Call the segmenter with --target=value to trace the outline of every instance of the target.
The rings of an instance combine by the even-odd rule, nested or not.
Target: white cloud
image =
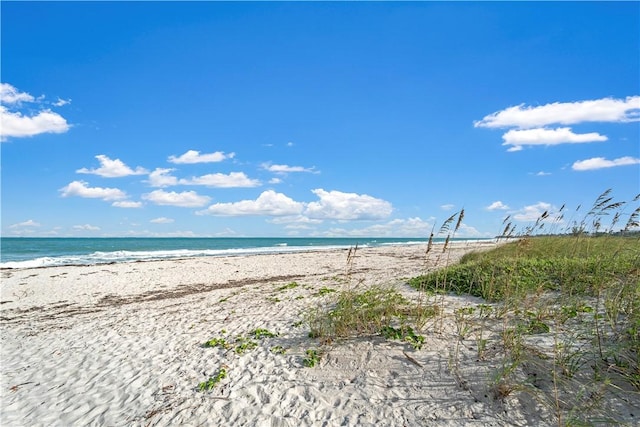
[[[0,83],[0,102],[7,104],[17,104],[23,102],[34,102],[35,100],[33,96],[25,92],[20,92],[13,86],[9,84],[5,83]]]
[[[547,176],[552,175],[552,173],[543,171],[540,171],[535,174],[537,176]]]
[[[440,208],[443,210],[448,211],[452,210],[455,206],[456,205],[450,204],[445,204],[440,206]]]
[[[163,205],[183,207],[202,207],[210,201],[210,197],[198,195],[195,191],[188,191],[179,193],[175,192],[166,192],[163,190],[156,190],[143,195],[142,198],[158,205]]]
[[[32,227],[39,227],[42,225],[41,224],[37,222],[30,219],[29,220],[19,223],[14,224],[8,227],[13,229],[15,228]]]
[[[420,239],[426,239],[430,233],[433,226],[432,223],[425,221],[418,217],[405,219],[397,219],[381,224],[375,224],[367,227],[355,229],[336,228],[332,228],[325,232],[315,234],[327,237],[339,237],[343,236],[356,237],[414,237]]]
[[[521,130],[511,129],[503,135],[504,145],[511,145],[508,151],[518,151],[522,150],[523,146],[540,145],[548,146],[569,143],[586,143],[602,141],[607,141],[607,137],[596,132],[581,134],[574,133],[570,127],[552,129],[540,128]]]
[[[485,232],[481,232],[474,227],[468,225],[463,222],[456,233],[456,237],[478,238],[485,237],[493,237],[493,233]]]
[[[168,158],[168,162],[179,164],[211,163],[216,162],[220,162],[226,159],[230,159],[234,157],[235,153],[226,154],[220,151],[212,153],[206,154],[200,154],[200,152],[195,150],[188,150],[187,152],[177,157],[173,155]]]
[[[36,99],[31,95],[25,92],[21,92],[12,85],[5,83],[0,83],[0,102],[4,105],[0,105],[0,122],[3,124],[0,128],[0,141],[5,141],[11,137],[29,137],[45,133],[63,133],[68,131],[70,126],[63,117],[49,109],[43,109],[31,115],[24,115],[20,112],[14,110],[20,107],[23,102],[38,102],[40,98]],[[15,111],[10,111],[8,107],[9,106]]]
[[[410,237],[421,237],[430,235],[433,224],[434,223],[425,221],[418,217],[403,219],[396,219],[388,223],[390,229],[389,236]]]
[[[304,204],[293,200],[282,193],[278,193],[272,190],[266,190],[255,200],[244,200],[233,203],[219,203],[211,205],[205,210],[195,213],[203,216],[205,214],[223,216],[255,216],[259,215],[276,216],[296,215],[301,213],[304,207]]]
[[[144,205],[140,202],[128,201],[117,201],[113,203],[112,202],[112,206],[122,208],[140,208]]]
[[[474,122],[474,127],[500,128],[509,127],[517,127],[522,129],[539,127],[551,124],[561,124],[566,125],[587,122],[615,122],[619,123],[636,121],[640,120],[640,96],[630,96],[623,99],[605,98],[594,100],[561,103],[557,102],[535,107],[521,105],[510,107],[486,116],[482,120]]]
[[[282,179],[275,177],[269,180],[269,184],[279,184],[283,182]]]
[[[178,184],[178,179],[175,177],[168,174],[172,172],[176,169],[166,168],[157,168],[149,174],[149,178],[148,182],[150,186],[155,187],[161,187],[174,186]]]
[[[548,215],[544,222],[553,221],[558,219],[558,208],[548,203],[544,202],[539,202],[535,204],[527,206],[517,211],[512,214],[512,218],[517,221],[526,222],[534,222],[540,219],[544,212],[548,212]]]
[[[274,173],[283,174],[295,172],[299,172],[316,173],[315,167],[307,168],[300,166],[278,165],[273,165],[266,163],[262,165],[264,169]]]
[[[62,192],[62,197],[76,196],[86,198],[98,198],[106,201],[126,199],[127,197],[126,193],[119,189],[115,188],[88,187],[86,182],[82,181],[74,181],[59,190]]]
[[[492,211],[497,210],[505,210],[509,209],[509,207],[500,201],[495,201],[490,205],[486,207],[486,210]]]
[[[309,224],[321,224],[323,221],[319,219],[312,219],[307,217],[303,215],[295,215],[293,216],[285,216],[281,217],[273,218],[267,221],[267,222],[275,224],[297,224],[301,226],[305,226]]]
[[[618,159],[609,160],[602,157],[597,157],[585,160],[577,161],[572,165],[572,169],[578,171],[594,170],[598,169],[629,165],[640,164],[640,158],[636,158],[628,156],[617,158]]]
[[[160,224],[166,224],[173,223],[174,221],[174,219],[164,217],[161,217],[157,218],[150,220],[151,223]]]
[[[112,160],[105,155],[98,155],[94,157],[99,160],[101,166],[99,168],[93,169],[82,168],[77,170],[76,173],[85,174],[92,174],[104,177],[114,178],[115,177],[122,177],[134,175],[139,175],[148,174],[147,170],[139,166],[134,170],[127,166],[119,159]]]
[[[85,224],[83,225],[74,225],[72,228],[75,230],[88,231],[99,231],[100,229],[99,227],[90,225],[91,224]]]
[[[0,106],[0,121],[2,125],[0,129],[0,140],[5,141],[10,137],[29,137],[45,133],[63,133],[68,131],[70,126],[62,116],[47,109],[39,111],[35,116],[24,116],[19,112],[10,112],[4,106]]]
[[[243,172],[232,172],[227,175],[221,173],[209,174],[198,177],[193,177],[189,179],[183,179],[179,180],[179,183],[185,185],[200,185],[221,188],[257,187],[262,183],[258,180],[248,178]]]
[[[311,191],[321,199],[316,202],[312,202],[308,204],[304,214],[310,218],[323,219],[348,220],[370,220],[387,218],[391,214],[393,209],[391,203],[368,195],[361,195],[353,193],[346,193],[338,191],[326,191],[322,189],[316,189]]]

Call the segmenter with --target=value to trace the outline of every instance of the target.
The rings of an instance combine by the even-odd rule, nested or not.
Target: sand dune
[[[359,426],[468,425],[491,426],[556,424],[546,407],[525,395],[497,401],[488,389],[491,362],[477,362],[474,349],[463,347],[459,353],[460,367],[454,375],[450,365],[455,333],[450,324],[423,332],[428,340],[421,351],[380,337],[354,339],[323,346],[308,336],[309,327],[303,323],[305,311],[329,302],[332,294],[320,295],[319,289],[380,284],[394,286],[409,298],[417,298],[417,292],[406,286],[406,279],[433,267],[434,259],[425,264],[423,245],[359,249],[350,276],[346,281],[346,250],[237,257],[184,259],[167,261],[3,271],[1,312],[2,374],[0,385],[3,426],[140,425]],[[217,337],[232,342],[260,327],[278,336],[250,339],[258,345],[240,354],[233,348],[205,348],[202,343]],[[199,392],[197,386],[225,368],[227,375],[211,391]],[[302,361],[307,348],[323,353],[316,367],[304,367]],[[459,244],[447,256],[451,262],[478,245]],[[446,306],[455,307],[475,303],[470,298],[446,297]],[[297,287],[284,287],[295,280]]]

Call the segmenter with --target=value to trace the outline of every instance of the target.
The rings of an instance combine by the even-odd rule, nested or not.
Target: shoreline
[[[486,392],[488,362],[463,364],[464,387],[448,367],[455,331],[446,323],[440,332],[428,334],[423,350],[412,350],[404,344],[377,337],[351,339],[326,346],[309,337],[304,318],[309,311],[332,303],[332,292],[378,285],[391,286],[412,301],[422,297],[405,280],[435,267],[436,261],[454,263],[467,251],[490,249],[493,245],[453,244],[448,252],[435,251],[425,260],[426,245],[358,249],[353,265],[347,269],[347,250],[236,257],[209,257],[94,266],[56,267],[2,272],[0,315],[1,363],[0,396],[2,425],[20,426],[57,425],[272,425],[287,426],[344,425],[553,425],[549,412],[531,400],[513,399],[498,403]],[[255,346],[241,353],[220,347],[206,349],[202,344],[214,338],[235,342],[254,342]],[[449,311],[481,302],[471,297],[438,296]],[[308,349],[316,349],[323,355],[317,367],[307,368],[302,362]],[[223,368],[226,375],[211,391],[198,392],[198,385],[219,374]],[[278,336],[250,340],[251,331],[265,329]],[[459,357],[470,362],[476,352],[464,348]]]
[[[135,243],[117,248],[96,246],[95,251],[83,253],[69,252],[64,255],[55,255],[55,250],[48,255],[42,254],[32,259],[23,259],[14,255],[7,255],[5,251],[0,267],[0,271],[47,267],[69,266],[102,265],[106,264],[185,259],[191,258],[206,257],[249,256],[255,255],[272,254],[276,255],[301,252],[350,249],[350,247],[369,248],[396,246],[427,245],[427,241],[423,239],[408,239],[392,238],[368,239],[361,241],[357,239],[332,238],[323,238],[324,244],[311,243],[314,239],[301,238],[307,245],[290,244],[280,241],[287,239],[275,238],[246,238],[247,241],[258,241],[267,240],[273,244],[265,246],[245,246],[236,244],[229,246],[228,244],[216,245],[209,244],[194,248],[187,246],[147,248],[140,248]],[[460,238],[452,241],[458,244],[495,243],[496,239],[468,239]],[[445,239],[437,239],[433,242],[434,246],[444,244]],[[52,242],[58,239],[62,241],[78,239],[52,238]],[[123,238],[137,243],[140,239]],[[325,243],[334,240],[341,243]],[[65,252],[74,250],[71,248],[65,248]],[[114,238],[103,238],[108,242]],[[344,240],[353,240],[347,244]],[[244,240],[236,238],[232,241]],[[212,243],[219,239],[211,239]],[[195,240],[204,240],[199,238]]]

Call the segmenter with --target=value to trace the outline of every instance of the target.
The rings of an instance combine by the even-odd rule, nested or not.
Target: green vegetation
[[[519,236],[509,222],[502,235],[515,238],[493,250],[466,254],[459,263],[409,280],[412,287],[436,299],[445,294],[470,295],[483,298],[492,305],[480,304],[454,310],[453,319],[457,338],[450,361],[450,369],[455,376],[460,377],[460,350],[466,340],[475,339],[478,360],[485,360],[489,345],[500,364],[493,374],[490,386],[496,399],[500,399],[521,392],[534,395],[552,409],[559,425],[591,425],[593,418],[616,424],[619,420],[603,397],[620,396],[638,401],[640,394],[640,240],[637,233],[630,233],[629,229],[639,227],[640,207],[629,214],[627,224],[622,231],[612,232],[614,224],[622,219],[625,202],[614,202],[607,191],[600,195],[585,218],[559,234],[539,236],[534,234],[550,222],[557,228],[563,221],[564,212],[545,212]],[[606,214],[613,218],[608,230],[603,230],[602,221]]]
[[[276,288],[277,291],[283,291],[296,288],[300,285],[295,281],[288,284]]]
[[[318,290],[319,291],[312,295],[315,296],[323,296],[336,292],[336,290],[332,288],[324,287],[324,286]]]
[[[276,333],[274,333],[262,328],[257,328],[248,333],[251,335],[256,339],[271,338],[276,337],[279,335]]]
[[[600,195],[583,220],[565,219],[564,205],[559,212],[545,212],[520,234],[506,217],[502,237],[511,239],[492,250],[466,254],[456,265],[449,262],[448,244],[462,225],[464,209],[449,217],[438,232],[432,232],[426,249],[425,268],[430,268],[430,261],[447,266],[408,280],[415,298],[410,300],[393,287],[380,285],[364,286],[353,274],[357,247],[349,250],[345,274],[331,279],[344,286],[342,291],[322,286],[313,296],[327,297],[304,312],[304,321],[309,327],[309,337],[317,339],[322,346],[354,337],[380,337],[405,343],[417,352],[423,348],[426,334],[437,334],[449,341],[449,372],[463,388],[474,382],[463,379],[470,360],[474,360],[475,389],[464,389],[500,400],[526,395],[545,405],[554,413],[558,425],[591,425],[595,423],[620,424],[615,402],[640,402],[640,233],[634,232],[640,225],[640,208],[625,213],[625,203],[614,202],[607,191]],[[233,346],[223,338],[212,339],[203,346],[233,349],[239,354],[258,346],[257,340],[278,337],[265,329],[254,329],[245,336],[238,336]],[[326,347],[306,349],[302,362],[305,367],[317,366]],[[449,294],[468,295],[484,299],[476,302],[464,299],[444,300]],[[221,370],[222,378],[214,377],[199,386],[201,390],[210,389],[227,374]],[[433,244],[434,235],[447,236],[441,247]],[[614,232],[614,224],[628,217],[626,227]],[[280,345],[270,347],[271,353],[284,354],[286,350]],[[295,281],[276,289],[283,291],[299,287]],[[607,230],[601,224],[606,214],[613,218]],[[487,377],[486,388],[480,390],[476,380]],[[413,363],[422,368],[420,360],[402,352]],[[545,227],[554,234],[537,235]],[[302,326],[302,320],[291,326]]]
[[[221,347],[225,349],[227,349],[231,348],[231,344],[226,341],[226,339],[222,338],[214,338],[202,344],[205,347],[209,347],[213,348],[214,347]]]
[[[388,326],[384,326],[380,331],[381,335],[388,339],[399,340],[409,343],[415,350],[420,350],[424,343],[425,338],[421,335],[417,335],[411,326],[407,326],[399,328],[395,328]]]
[[[321,357],[316,350],[311,349],[307,349],[305,355],[306,353],[306,356],[303,360],[303,365],[306,367],[315,367],[317,363],[319,363]]]
[[[198,386],[198,390],[203,392],[204,391],[209,391],[213,389],[218,383],[227,377],[227,373],[226,369],[222,366],[215,375],[211,377],[205,382],[201,382]]]
[[[490,301],[501,301],[509,297],[518,299],[528,294],[549,291],[559,291],[566,295],[587,295],[594,296],[603,290],[603,286],[630,287],[637,278],[638,258],[638,238],[608,236],[575,238],[564,236],[548,237],[527,237],[515,242],[506,244],[490,252],[466,254],[459,263],[430,274],[410,279],[409,284],[418,289],[439,293],[443,292],[478,296]]]
[[[213,338],[203,344],[203,347],[210,348],[220,347],[226,350],[233,348],[237,354],[242,354],[250,350],[257,348],[258,344],[256,341],[252,340],[247,337],[242,335],[239,335],[234,338],[235,345],[228,342],[226,338]],[[256,340],[261,340],[267,338],[273,338],[278,336],[278,334],[262,328],[256,328],[248,333],[248,335]],[[227,333],[223,329],[222,334]]]
[[[409,324],[420,325],[424,323],[424,319],[435,316],[438,312],[437,307],[411,303],[396,290],[391,288],[375,286],[366,290],[357,292],[351,290],[340,292],[337,296],[335,303],[329,308],[312,309],[307,315],[307,322],[310,327],[309,337],[319,339],[323,343],[329,343],[337,339],[343,339],[360,336],[381,335],[388,339],[394,339],[406,342],[416,350],[421,348],[424,342],[424,337],[416,334],[413,328]],[[397,329],[394,325],[400,325]]]
[[[236,338],[236,343],[235,352],[238,354],[242,354],[249,350],[255,349],[258,345],[258,343],[245,337],[241,336],[240,336]]]
[[[271,353],[280,354],[282,355],[285,354],[287,350],[281,346],[277,345],[270,348]]]
[[[555,414],[558,425],[590,425],[594,423],[620,423],[615,401],[640,402],[640,232],[640,207],[628,209],[630,203],[614,201],[608,189],[599,196],[582,220],[574,219],[578,211],[567,213],[564,206],[557,212],[545,212],[532,224],[519,233],[507,216],[501,238],[510,239],[493,250],[467,254],[456,264],[449,263],[448,244],[462,225],[464,209],[449,217],[437,232],[432,232],[427,247],[424,267],[447,265],[407,281],[416,291],[416,303],[410,302],[395,289],[377,285],[369,288],[352,284],[352,273],[357,247],[349,251],[345,276],[339,280],[348,290],[336,292],[325,306],[309,309],[304,318],[310,328],[309,337],[319,339],[321,344],[329,344],[338,339],[367,336],[379,336],[408,343],[417,351],[423,347],[425,333],[452,334],[449,362],[450,372],[463,388],[470,382],[462,379],[466,367],[459,362],[468,360],[467,350],[477,351],[477,369],[492,370],[487,373],[489,394],[500,400],[525,394],[546,405]],[[484,299],[482,303],[466,302],[467,306],[453,308],[443,295],[469,295]],[[447,236],[440,248],[432,242],[435,235]],[[325,288],[313,296],[327,295],[331,292]],[[611,220],[606,227],[602,224],[607,216]],[[305,367],[311,356],[308,350]],[[405,353],[414,364],[421,365]]]

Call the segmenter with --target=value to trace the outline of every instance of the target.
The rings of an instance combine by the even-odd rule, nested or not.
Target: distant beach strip
[[[0,269],[17,269],[72,265],[91,265],[128,262],[219,256],[230,256],[285,253],[342,249],[357,246],[361,248],[371,247],[426,244],[428,239],[420,238],[1,238]],[[451,239],[457,242],[493,242],[493,239]],[[434,244],[442,244],[445,238],[434,239]]]

